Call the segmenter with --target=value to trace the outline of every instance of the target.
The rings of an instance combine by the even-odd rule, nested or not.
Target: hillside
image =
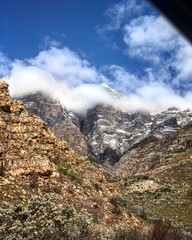
[[[191,124],[169,135],[159,138],[154,136],[148,140],[144,140],[132,146],[124,155],[112,170],[108,169],[106,173],[101,166],[90,162],[90,157],[80,156],[64,141],[57,138],[45,122],[38,117],[29,113],[22,102],[14,100],[9,95],[7,82],[0,81],[0,184],[1,188],[0,197],[0,239],[63,239],[74,240],[81,239],[116,240],[120,239],[159,240],[153,234],[160,235],[163,231],[163,239],[170,240],[175,236],[179,239],[191,239],[190,234],[184,231],[191,231],[191,162],[190,153],[191,143],[190,138],[192,130]],[[66,116],[74,123],[74,115]],[[56,121],[60,109],[54,116]],[[163,218],[171,220],[174,226]],[[105,178],[110,173],[110,181]],[[112,110],[108,105],[104,109]],[[91,127],[84,123],[87,129]],[[41,108],[45,107],[43,101]],[[73,145],[79,145],[75,141]],[[51,106],[56,103],[51,102]],[[100,109],[100,105],[95,108]],[[108,118],[109,123],[112,118]],[[104,114],[103,106],[101,108]]]
[[[0,205],[5,208],[11,204],[16,205],[25,204],[30,197],[34,195],[42,195],[46,193],[58,193],[62,198],[63,203],[68,204],[72,204],[77,209],[86,209],[100,222],[113,224],[123,221],[133,221],[138,222],[131,217],[128,212],[124,211],[119,215],[115,213],[114,206],[111,202],[111,198],[115,195],[121,195],[114,185],[107,182],[104,177],[102,169],[97,166],[90,163],[86,157],[79,157],[68,145],[65,141],[59,141],[42,120],[30,114],[26,111],[23,103],[14,100],[9,96],[8,85],[4,82],[0,82],[0,135],[0,183],[1,187],[0,200]]]
[[[112,106],[100,103],[87,110],[87,114],[83,116],[68,109],[56,99],[44,92],[36,92],[17,98],[24,102],[28,111],[44,120],[59,138],[66,140],[75,151],[81,155],[86,155],[100,163],[111,166],[117,163],[120,159],[127,151],[130,148],[147,137],[152,137],[160,139],[178,130],[191,121],[192,117],[192,112],[190,109],[182,110],[175,108],[171,108],[163,112],[156,114],[151,114],[144,112],[128,112],[117,109]],[[102,85],[105,91],[115,99],[123,97],[122,94],[116,92],[107,85]]]
[[[169,135],[162,139],[149,138],[142,142],[134,146],[124,155],[116,166],[116,175],[121,179],[120,184],[126,198],[130,200],[131,199],[129,207],[133,209],[138,214],[147,219],[154,218],[165,218],[169,219],[176,224],[180,225],[188,229],[192,229],[192,203],[191,199],[192,187],[192,125],[189,124],[178,131]]]

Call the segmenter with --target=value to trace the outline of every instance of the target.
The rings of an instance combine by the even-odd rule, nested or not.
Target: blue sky
[[[182,108],[191,107],[192,93],[192,49],[189,43],[180,36],[177,32],[147,1],[141,0],[58,0],[35,0],[31,1],[21,0],[0,0],[0,73],[10,84],[10,91],[13,96],[37,90],[45,90],[60,98],[61,102],[69,108],[80,111],[85,111],[89,107],[99,102],[103,102],[111,104],[118,108],[133,111],[137,110],[156,111],[165,109],[174,106]],[[122,92],[126,97],[120,102],[115,102],[99,87],[103,81],[116,90]]]
[[[1,27],[0,42],[2,50],[12,59],[17,58],[22,59],[36,56],[40,50],[45,49],[46,47],[47,40],[58,41],[61,45],[66,46],[80,54],[84,54],[88,60],[98,67],[108,64],[119,64],[130,67],[135,66],[134,60],[130,61],[121,51],[113,48],[118,47],[123,49],[125,45],[119,34],[109,34],[104,41],[103,36],[99,35],[97,29],[102,28],[102,24],[106,24],[109,19],[107,16],[107,8],[115,1],[89,0],[70,0],[65,1],[61,0],[46,0],[40,1],[36,0],[32,1],[18,0],[20,1],[10,0],[1,0],[0,6],[1,16]]]

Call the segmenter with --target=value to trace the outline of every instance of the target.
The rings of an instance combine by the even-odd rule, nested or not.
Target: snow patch
[[[125,134],[129,134],[124,130],[120,129],[116,129],[117,132]]]

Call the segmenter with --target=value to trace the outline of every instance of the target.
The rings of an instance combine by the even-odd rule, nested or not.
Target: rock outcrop
[[[109,162],[113,164],[118,161],[114,167],[117,178],[111,183],[106,181],[102,167],[95,164],[91,164],[86,157],[80,157],[68,146],[67,142],[59,140],[43,120],[30,114],[22,102],[13,100],[9,95],[7,83],[0,81],[0,184],[1,188],[0,201],[0,207],[15,206],[15,210],[19,214],[20,209],[27,204],[27,200],[35,195],[56,194],[64,205],[72,204],[80,214],[85,209],[94,216],[94,221],[107,227],[121,223],[133,227],[142,224],[132,215],[135,214],[146,221],[156,219],[169,219],[176,225],[181,226],[187,230],[192,228],[191,207],[192,166],[191,162],[192,136],[191,112],[187,110],[182,112],[176,109],[171,109],[158,115],[151,115],[143,113],[127,113],[115,110],[112,106],[99,105],[89,110],[83,125],[73,113],[66,112],[67,118],[62,113],[63,109],[53,102],[49,105],[43,102],[39,111],[35,101],[28,101],[29,105],[33,106],[37,115],[47,116],[47,122],[55,127],[56,132],[62,126],[69,136],[70,141],[79,144],[75,138],[76,130],[71,131],[73,125],[78,126],[80,133],[84,135],[91,149],[100,160]],[[68,129],[64,123],[71,119],[72,126]],[[23,214],[20,222],[24,224],[26,219]],[[63,125],[59,125],[57,121],[59,117]],[[59,204],[56,200],[52,205]]]
[[[54,99],[44,93],[37,92],[21,98],[25,103],[28,110],[45,121],[53,130],[56,136],[66,140],[73,149],[80,155],[87,155],[91,158],[96,159],[100,162],[112,166],[120,160],[120,158],[136,144],[152,137],[161,139],[170,134],[177,131],[190,122],[192,118],[192,111],[188,109],[186,110],[180,110],[176,108],[172,108],[158,114],[150,114],[142,112],[127,112],[118,110],[111,106],[103,104],[99,104],[87,110],[87,114],[83,117],[67,109]],[[115,99],[123,97],[122,94],[117,93],[107,85],[103,85],[103,88]]]
[[[13,100],[10,96],[8,90],[8,84],[4,82],[0,81],[0,97],[1,95],[0,104],[0,159],[1,167],[13,174],[18,174],[30,172],[35,170],[36,171],[45,172],[50,171],[54,172],[56,170],[54,162],[55,156],[61,155],[69,149],[68,144],[64,141],[59,141],[51,131],[46,125],[46,123],[39,118],[32,115],[28,113],[24,106],[22,102]]]
[[[148,139],[163,138],[168,135],[178,130],[191,121],[192,117],[192,112],[189,110],[182,111],[178,109],[172,108],[159,114],[151,115],[147,113],[137,112],[133,113],[129,112],[118,111],[111,106],[102,104],[94,107],[88,110],[83,129],[83,132],[87,138],[88,145],[93,153],[94,153],[101,162],[108,162],[112,164],[118,162],[121,157],[136,144],[141,144]]]
[[[25,102],[26,108],[29,112],[39,117],[47,123],[49,127],[51,127],[55,134],[58,138],[66,140],[71,148],[73,148],[78,154],[83,155],[88,155],[89,151],[85,137],[80,131],[82,122],[82,118],[76,114],[68,110],[60,104],[58,100],[54,99],[47,94],[40,92],[35,92],[35,93],[19,98],[21,101]]]
[[[68,146],[67,142],[58,139],[44,121],[28,112],[25,108],[22,102],[13,100],[10,96],[8,90],[8,84],[0,80],[0,173],[0,184],[1,188],[0,201],[0,206],[6,207],[10,203],[16,207],[25,205],[28,198],[37,195],[42,195],[46,193],[54,193],[59,194],[64,204],[71,204],[79,211],[85,209],[101,222],[105,223],[109,222],[113,224],[125,221],[128,225],[134,219],[125,211],[119,210],[121,217],[114,212],[116,208],[111,202],[111,198],[115,195],[120,196],[120,191],[112,184],[107,182],[101,168],[96,165],[91,164],[86,157],[79,156],[75,151]],[[138,222],[135,218],[134,223]]]
[[[173,167],[171,164],[172,159],[181,155],[190,154],[192,147],[192,125],[188,124],[181,129],[161,139],[155,138],[152,136],[146,138],[132,147],[124,155],[116,165],[116,174],[121,177],[125,177],[140,174],[146,174],[157,169],[158,171],[162,168],[164,171],[167,167],[169,168]]]
[[[124,153],[130,147],[137,141],[138,141],[146,135],[147,131],[147,123],[151,121],[151,118],[149,114],[135,113],[128,113],[117,110],[111,106],[105,105],[102,104],[88,110],[87,115],[83,129],[83,131],[87,138],[88,144],[93,152],[98,158],[102,162],[106,161],[112,164],[119,161],[120,158]]]
[[[10,107],[12,102],[12,100],[9,94],[8,90],[8,86],[6,82],[1,82],[0,87],[0,105],[1,109],[6,111],[10,111]]]

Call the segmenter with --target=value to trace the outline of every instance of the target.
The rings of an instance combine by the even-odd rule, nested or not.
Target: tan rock
[[[13,112],[14,113],[19,112],[19,113],[23,111],[24,109],[25,111],[25,106],[23,102],[19,101],[14,101],[12,104],[10,109],[12,113]]]

